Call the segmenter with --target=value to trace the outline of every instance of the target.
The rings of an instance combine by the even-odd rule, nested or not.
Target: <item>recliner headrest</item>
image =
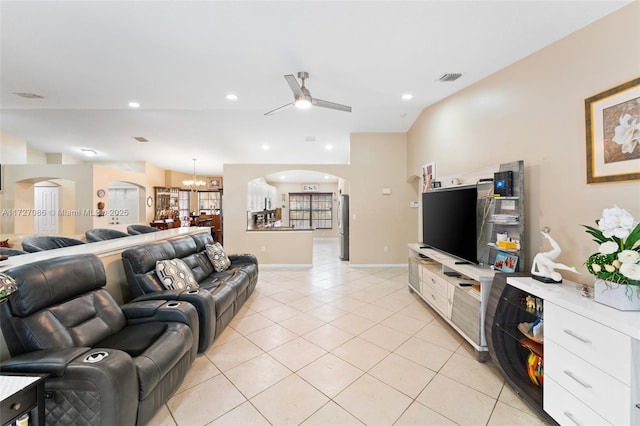
[[[103,263],[98,257],[92,254],[81,254],[70,256],[63,256],[44,260],[18,266],[9,269],[4,272],[16,280],[18,290],[8,298],[14,315],[23,317],[81,294],[98,289],[106,285],[106,276]]]

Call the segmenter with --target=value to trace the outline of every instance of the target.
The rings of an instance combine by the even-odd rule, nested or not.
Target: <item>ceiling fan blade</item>
[[[294,102],[293,102],[286,104],[282,106],[276,108],[264,114],[265,115],[270,115],[279,111],[282,109],[283,109],[294,104]]]
[[[319,107],[323,107],[347,112],[351,112],[352,108],[349,106],[336,103],[323,100],[315,98],[312,99],[312,104]]]
[[[294,98],[298,98],[303,96],[304,95],[300,86],[295,76],[291,74],[283,76],[289,85],[291,89],[294,94]]]

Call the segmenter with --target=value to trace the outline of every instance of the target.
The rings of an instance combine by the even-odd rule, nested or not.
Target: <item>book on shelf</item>
[[[515,272],[517,267],[518,256],[512,253],[502,251],[498,251],[494,263],[494,269],[504,272],[509,273]]]
[[[495,223],[518,223],[519,219],[520,218],[516,215],[502,214],[495,214],[491,215],[491,221]]]

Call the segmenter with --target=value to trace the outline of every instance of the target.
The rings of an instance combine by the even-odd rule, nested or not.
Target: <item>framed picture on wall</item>
[[[634,180],[640,180],[640,78],[638,78],[597,94],[585,100],[587,183],[595,183]]]
[[[435,186],[431,183],[435,181],[436,177],[435,168],[435,163],[433,162],[422,166],[421,169],[421,174],[422,192],[427,192]]]
[[[207,183],[208,189],[213,190],[221,190],[223,187],[223,182],[222,177],[208,177],[207,179]]]

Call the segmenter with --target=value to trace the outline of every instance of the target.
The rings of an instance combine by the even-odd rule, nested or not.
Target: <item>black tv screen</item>
[[[475,186],[454,189],[431,191],[422,194],[423,244],[432,248],[446,253],[463,260],[476,264],[478,263],[477,255],[476,218],[477,188]]]

